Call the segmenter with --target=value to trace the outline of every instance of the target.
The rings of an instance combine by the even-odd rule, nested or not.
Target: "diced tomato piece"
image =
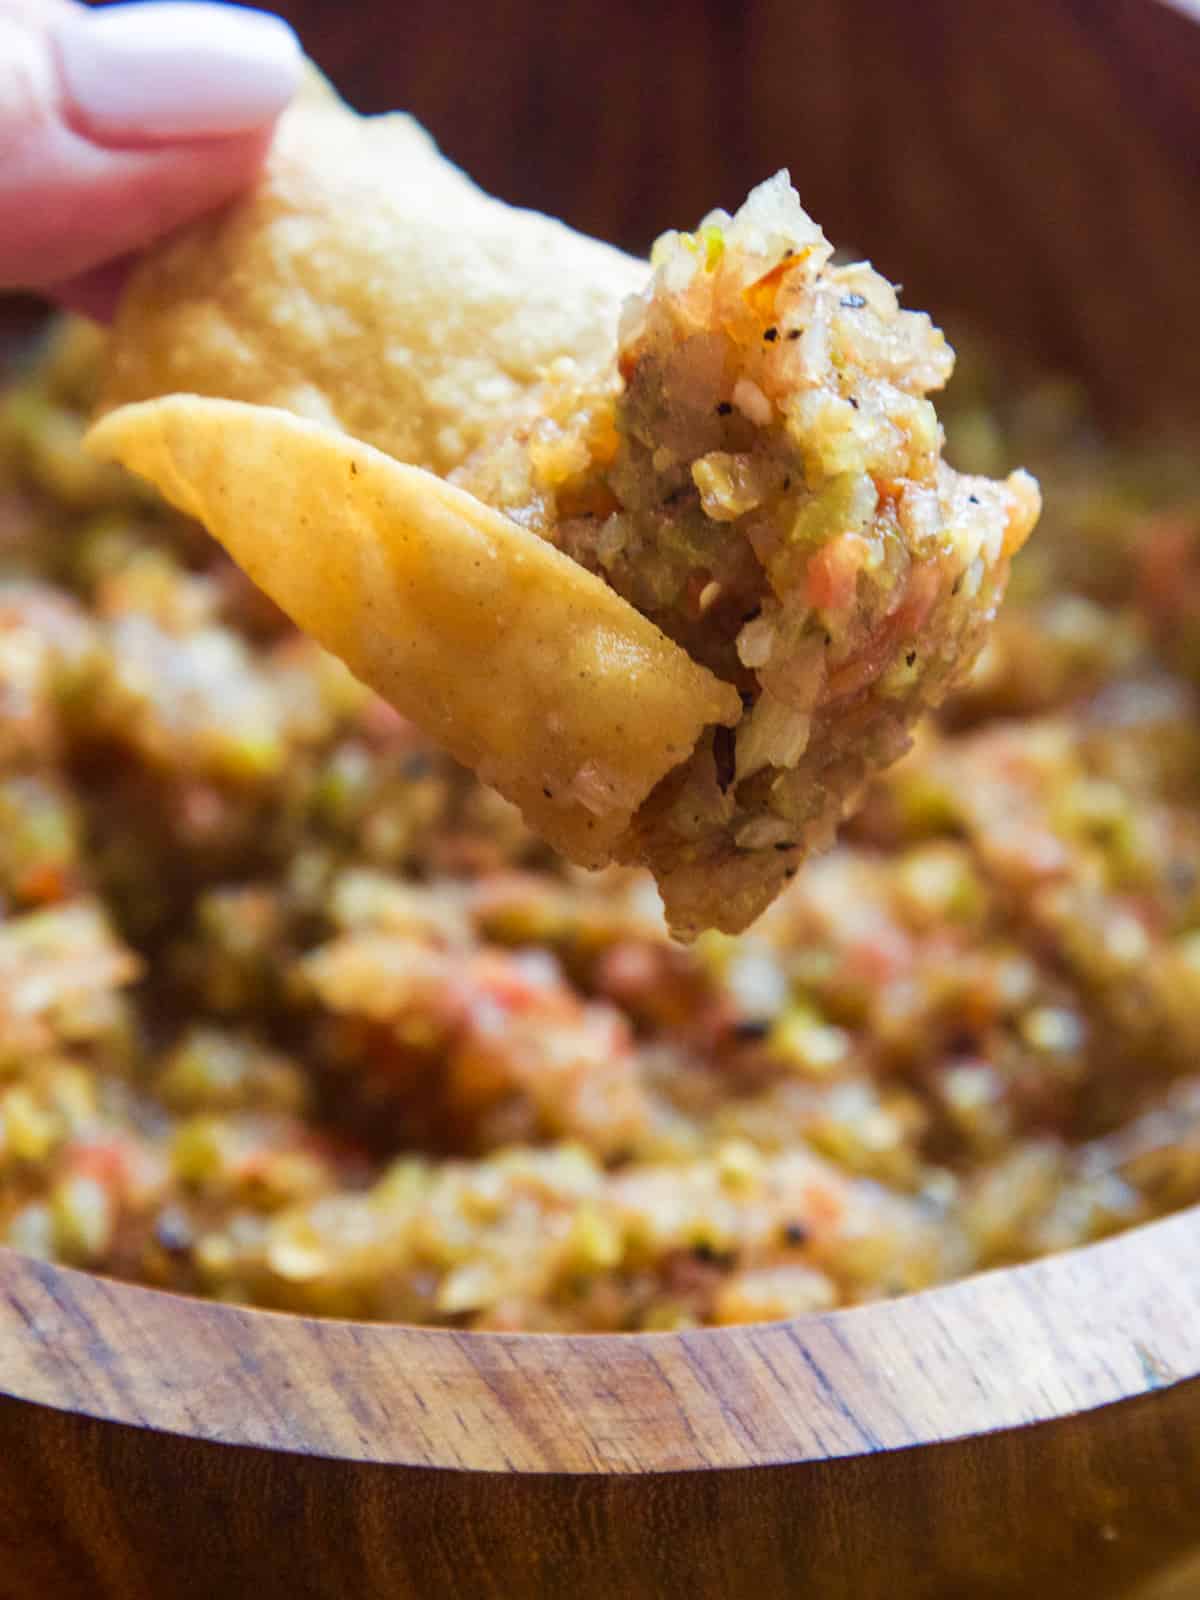
[[[811,252],[811,246],[789,252],[783,259],[743,290],[744,299],[754,312],[765,320],[769,318],[773,311],[777,294],[785,278],[795,269],[802,264]]]
[[[96,1183],[114,1198],[119,1199],[126,1194],[134,1177],[137,1152],[124,1140],[118,1137],[75,1145],[69,1149],[66,1156],[67,1166],[73,1175],[88,1178]]]
[[[838,699],[859,692],[883,672],[904,640],[915,637],[925,623],[936,600],[939,587],[938,572],[932,567],[918,567],[911,573],[899,605],[887,616],[862,650],[831,673],[827,683],[827,699]],[[857,536],[843,535],[842,539]]]
[[[65,899],[74,885],[74,875],[58,863],[46,862],[37,864],[23,873],[15,886],[17,895],[24,901],[42,904],[56,903]]]
[[[866,935],[855,940],[845,951],[846,975],[856,981],[874,988],[888,983],[903,973],[911,966],[912,956],[911,942],[901,931],[887,924],[882,924]]]
[[[1139,597],[1144,608],[1160,621],[1167,621],[1183,615],[1196,606],[1200,589],[1200,532],[1191,520],[1179,517],[1163,517],[1150,520],[1142,526],[1138,546],[1140,554]]]
[[[512,1015],[521,1015],[536,1011],[559,1011],[576,1005],[571,995],[561,986],[549,984],[527,964],[498,952],[485,951],[471,962],[468,980],[471,988]]]
[[[924,625],[935,603],[941,583],[940,576],[934,565],[924,564],[911,569],[902,602],[891,619],[894,630],[894,637],[898,639],[915,636]]]
[[[854,602],[858,576],[868,553],[867,542],[858,534],[845,532],[818,550],[810,560],[806,572],[806,602],[814,608],[829,613],[844,613],[851,609]]]
[[[807,1185],[804,1192],[804,1203],[805,1219],[816,1232],[834,1233],[842,1223],[845,1209],[842,1197],[827,1185],[813,1182]]]

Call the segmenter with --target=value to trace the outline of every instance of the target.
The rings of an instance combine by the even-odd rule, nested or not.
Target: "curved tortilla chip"
[[[536,831],[582,866],[610,861],[637,808],[668,771],[687,758],[707,724],[735,724],[742,710],[737,692],[700,666],[601,580],[463,491],[327,428],[277,409],[181,394],[119,409],[91,428],[87,448],[148,478],[176,507],[202,521],[250,576],[303,628],[345,661],[352,671],[518,806]]]
[[[498,417],[516,411],[556,359],[569,356],[582,364],[612,359],[622,301],[646,285],[649,267],[548,217],[491,199],[439,153],[431,137],[407,114],[360,117],[316,79],[280,120],[266,168],[256,186],[233,204],[184,228],[143,257],[126,291],[113,331],[102,409],[179,391],[282,407],[363,439],[397,459],[446,475],[478,445]]]
[[[172,423],[170,451],[144,444],[160,425],[138,422],[130,461],[178,497],[178,463],[190,449],[187,504],[299,622],[523,809],[549,841],[589,865],[613,857],[653,870],[675,933],[744,929],[858,802],[871,775],[902,752],[911,727],[971,665],[1006,584],[1010,560],[1037,518],[1037,486],[1019,474],[1002,484],[958,477],[941,458],[942,434],[929,396],[947,379],[953,354],[927,317],[901,309],[894,289],[863,263],[832,266],[832,249],[782,172],[758,187],[735,216],[712,212],[698,233],[660,239],[654,271],[545,217],[493,201],[448,162],[408,116],[361,118],[313,81],[282,119],[263,178],[251,193],[152,249],[135,272],[115,328],[105,406],[186,392],[281,408],[321,426],[322,436],[254,418],[255,442],[223,422],[232,467],[204,462]],[[378,505],[338,481],[359,440],[437,476],[394,477]],[[474,558],[476,536],[505,554],[483,581],[454,564]],[[473,631],[483,610],[519,630],[481,645]],[[304,471],[321,455],[311,483],[294,492],[282,462]],[[217,486],[255,513],[240,529]],[[739,718],[730,683],[743,710],[736,739],[710,728]],[[417,623],[413,581],[433,585]],[[239,476],[264,470],[256,499]]]

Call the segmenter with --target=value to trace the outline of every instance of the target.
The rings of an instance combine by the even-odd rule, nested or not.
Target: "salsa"
[[[1025,458],[1051,488],[1046,513],[972,676],[870,792],[834,848],[800,867],[781,899],[745,934],[672,942],[650,880],[623,867],[590,876],[554,857],[507,803],[466,775],[283,619],[201,531],[77,448],[94,383],[97,335],[69,324],[37,365],[9,381],[0,416],[0,1240],[24,1252],[158,1285],[278,1308],[491,1329],[666,1329],[772,1318],[889,1296],[1099,1238],[1200,1198],[1200,480],[1184,452],[1107,446],[1072,387],[1045,378],[1001,387],[987,359],[968,354],[946,410],[949,459],[972,474]]]

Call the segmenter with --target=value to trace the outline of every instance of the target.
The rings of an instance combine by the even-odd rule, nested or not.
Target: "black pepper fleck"
[[[692,1247],[692,1255],[699,1262],[712,1265],[727,1265],[734,1259],[730,1253],[720,1251],[707,1241],[701,1241]]]
[[[775,342],[779,336],[777,327],[771,326],[764,331],[763,337],[766,342]]]
[[[917,652],[914,650],[908,652],[906,656],[906,663],[910,668],[915,664],[917,657]]]
[[[719,727],[714,730],[713,741],[713,751],[717,782],[722,793],[727,792],[734,780],[736,769],[736,744],[734,730],[727,727]]]
[[[978,496],[972,493],[968,497],[969,503],[977,505],[980,503]]]
[[[802,335],[803,329],[795,328],[790,330],[787,336],[789,340],[793,341],[799,339]]]
[[[723,400],[716,405],[715,410],[717,415],[724,416],[731,414],[733,408],[731,403]]]
[[[790,475],[786,475],[783,481],[783,489],[785,492],[790,489],[792,480]]]
[[[770,1023],[764,1018],[741,1018],[734,1023],[732,1032],[738,1041],[747,1043],[760,1041],[766,1037],[770,1030]]]
[[[801,1221],[789,1221],[784,1228],[784,1236],[788,1246],[799,1247],[807,1243],[810,1236],[808,1228]]]

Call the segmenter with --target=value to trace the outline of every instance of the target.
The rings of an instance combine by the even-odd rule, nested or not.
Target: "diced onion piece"
[[[736,744],[736,778],[739,782],[768,766],[795,768],[807,748],[812,719],[764,690],[749,717],[738,730]]]

